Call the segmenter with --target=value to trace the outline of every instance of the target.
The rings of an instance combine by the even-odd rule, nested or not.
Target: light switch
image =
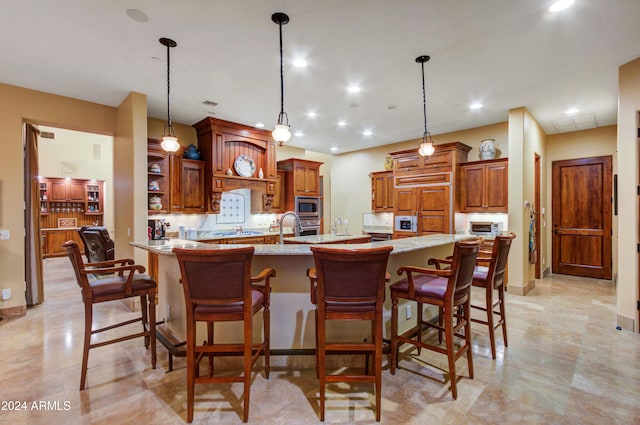
[[[6,240],[10,239],[10,230],[6,229],[2,229],[1,231],[0,229],[0,240]]]

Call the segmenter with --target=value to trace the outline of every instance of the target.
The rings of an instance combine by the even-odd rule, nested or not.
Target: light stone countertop
[[[391,255],[444,245],[449,243],[473,238],[473,236],[446,234],[436,234],[434,235],[420,236],[387,241],[383,241],[359,244],[325,244],[321,246],[348,249],[353,249],[386,246],[394,246]],[[190,240],[171,239],[167,240],[146,241],[140,242],[136,241],[129,243],[133,246],[156,254],[172,256],[173,254],[171,250],[175,247],[179,248],[200,249],[230,249],[247,245],[242,244],[226,245],[204,243]],[[261,256],[278,255],[293,256],[311,256],[310,244],[254,244],[255,250],[254,255]]]
[[[364,232],[371,233],[392,234],[393,232],[393,226],[366,226],[366,225],[362,227],[362,231]]]
[[[286,237],[283,239],[285,242],[289,242],[307,244],[321,244],[338,243],[346,241],[359,239],[368,238],[368,235],[345,235],[323,234],[321,235],[313,235],[293,237]]]

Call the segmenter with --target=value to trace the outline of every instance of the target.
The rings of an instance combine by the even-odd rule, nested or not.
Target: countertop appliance
[[[395,216],[395,231],[410,232],[417,233],[417,222],[418,218],[414,214],[409,216]]]
[[[478,236],[495,236],[499,234],[502,230],[502,222],[489,222],[471,221],[470,224],[470,234]]]

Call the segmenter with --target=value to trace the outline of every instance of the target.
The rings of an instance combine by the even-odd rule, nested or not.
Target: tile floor
[[[475,379],[467,379],[466,360],[459,359],[459,397],[454,401],[443,382],[448,376],[433,366],[446,367],[446,358],[427,350],[419,357],[409,353],[401,357],[400,368],[393,377],[384,362],[383,380],[382,423],[428,424],[640,424],[640,335],[615,329],[615,286],[610,282],[556,275],[536,282],[536,289],[525,297],[507,295],[507,302],[510,346],[506,349],[498,335],[498,359],[491,360],[486,327],[473,324]],[[159,345],[158,369],[152,370],[141,340],[135,340],[92,350],[89,361],[88,389],[78,391],[82,344],[83,310],[79,292],[66,259],[46,259],[46,304],[29,309],[25,318],[0,321],[0,369],[2,373],[0,389],[0,424],[183,424],[186,417],[185,369],[183,359],[175,359],[175,372],[165,373],[168,361],[166,349]],[[318,386],[313,369],[293,370],[273,367],[270,379],[266,381],[261,373],[255,373],[251,394],[250,424],[295,424],[318,423]],[[241,384],[225,385],[197,386],[194,424],[241,424]],[[372,385],[342,385],[329,386],[325,423],[374,423]],[[98,306],[96,315],[101,321],[131,315],[121,302]]]

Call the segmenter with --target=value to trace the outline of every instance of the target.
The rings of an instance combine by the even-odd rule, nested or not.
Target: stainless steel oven
[[[301,219],[306,218],[320,218],[320,197],[305,197],[299,196],[295,198],[295,211]],[[319,220],[318,225],[319,227]]]
[[[301,227],[299,232],[299,236],[314,236],[319,235],[320,229],[320,218],[312,218],[314,219],[300,217],[300,223]]]

